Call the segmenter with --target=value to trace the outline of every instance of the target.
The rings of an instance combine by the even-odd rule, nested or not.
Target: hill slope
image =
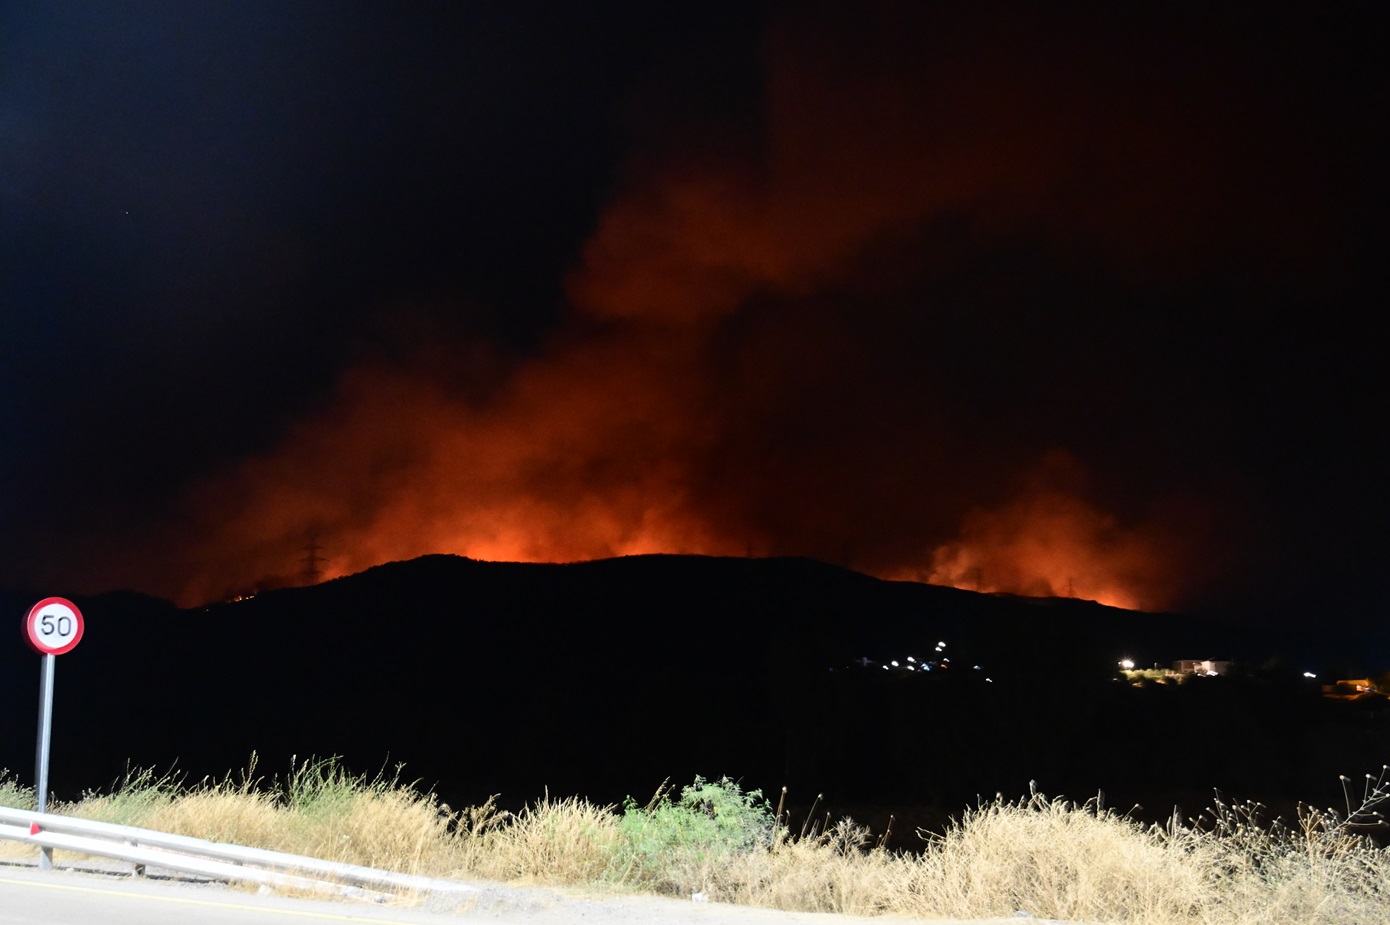
[[[315,587],[281,590],[188,612],[128,593],[81,600],[88,627],[82,644],[59,661],[52,772],[55,793],[105,784],[126,765],[179,767],[196,776],[242,766],[254,750],[271,773],[286,768],[291,756],[340,755],[361,770],[406,763],[406,772],[465,800],[500,792],[528,799],[545,789],[608,801],[654,789],[663,779],[728,774],[773,792],[785,783],[802,793],[830,790],[867,800],[958,804],[978,793],[1021,792],[1031,778],[1085,797],[1101,784],[1169,791],[1195,786],[1295,787],[1324,762],[1288,764],[1282,743],[1325,726],[1324,706],[1299,686],[1206,685],[1186,692],[1135,691],[1112,681],[1117,658],[1128,655],[1145,663],[1210,657],[1264,660],[1278,642],[1187,617],[1118,611],[1087,602],[1015,599],[878,579],[809,560],[644,556],[565,565],[486,563],[450,556],[429,556],[379,567]],[[0,766],[31,768],[37,673],[32,655],[17,644],[2,651],[7,699]],[[1246,728],[1225,731],[1220,756],[1175,763],[1134,760],[1237,710]],[[906,671],[931,659],[937,671]]]

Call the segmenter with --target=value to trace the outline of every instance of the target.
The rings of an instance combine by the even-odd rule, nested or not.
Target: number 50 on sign
[[[52,597],[40,601],[31,608],[25,620],[25,639],[34,650],[43,655],[57,655],[66,653],[75,647],[82,638],[84,626],[82,615],[75,605],[63,598]]]

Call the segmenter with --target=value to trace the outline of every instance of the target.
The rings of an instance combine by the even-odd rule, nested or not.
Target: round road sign
[[[55,655],[66,653],[75,647],[83,636],[84,622],[81,612],[73,603],[63,598],[49,597],[35,604],[28,613],[24,625],[26,642],[40,654]]]

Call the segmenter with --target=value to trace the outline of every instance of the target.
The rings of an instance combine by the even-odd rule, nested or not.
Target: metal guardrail
[[[329,892],[376,900],[395,892],[442,893],[474,893],[478,888],[462,883],[328,861],[310,857],[220,843],[144,829],[0,806],[0,838],[22,842],[46,849],[59,849],[128,861],[140,872],[146,865],[223,880],[240,880],[268,885]]]

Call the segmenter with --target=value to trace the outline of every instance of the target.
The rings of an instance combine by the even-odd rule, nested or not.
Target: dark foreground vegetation
[[[392,778],[356,776],[335,761],[303,761],[282,774],[261,778],[255,765],[240,775],[188,785],[177,777],[134,771],[109,791],[89,793],[58,811],[95,819],[432,876],[584,887],[586,891],[637,891],[802,911],[966,919],[1007,916],[1137,925],[1358,925],[1385,921],[1390,855],[1355,831],[1388,798],[1384,777],[1367,779],[1350,814],[1305,809],[1288,823],[1270,821],[1255,804],[1217,804],[1200,818],[1147,826],[1093,803],[1079,804],[1034,794],[1015,800],[996,799],[968,808],[914,852],[895,851],[850,819],[807,820],[798,826],[760,795],[726,779],[662,789],[648,801],[603,807],[579,798],[545,798],[511,813],[490,802],[454,811],[432,794]],[[0,772],[0,804],[25,806],[34,795]],[[0,841],[0,856],[35,850]],[[726,907],[719,916],[737,921]]]
[[[787,793],[792,810],[853,814],[881,832],[893,815],[892,846],[912,847],[917,827],[942,831],[949,816],[1000,793],[1010,800],[1039,789],[1084,801],[1093,798],[1147,823],[1197,811],[1218,792],[1261,802],[1291,819],[1299,803],[1340,806],[1339,777],[1378,768],[1390,758],[1386,703],[1326,701],[1286,642],[1245,629],[1180,616],[1131,613],[1080,601],[1031,601],[876,579],[803,559],[755,560],[652,556],[570,565],[498,564],[435,556],[386,566],[312,588],[286,589],[188,611],[125,592],[80,600],[88,625],[81,646],[58,659],[51,788],[60,799],[117,779],[130,765],[180,771],[193,781],[243,764],[254,750],[267,767],[288,767],[298,755],[340,755],[353,768],[391,768],[399,764],[454,806],[482,803],[495,793],[513,811],[535,793],[580,794],[604,806],[673,781],[727,775],[749,789]],[[16,642],[0,648],[0,684],[9,707],[0,718],[0,767],[32,768],[37,688],[36,658]],[[1116,672],[1122,656],[1147,664],[1190,658],[1233,659],[1232,676],[1135,688]],[[33,601],[11,594],[6,603],[17,618]]]

